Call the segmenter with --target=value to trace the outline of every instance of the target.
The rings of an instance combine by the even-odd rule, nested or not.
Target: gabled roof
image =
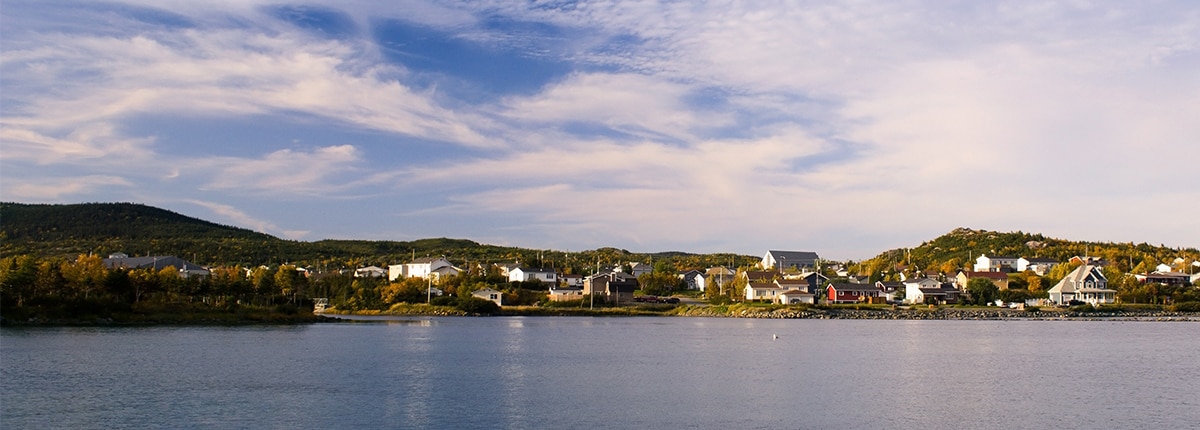
[[[515,271],[519,270],[523,273],[556,273],[556,271],[552,269],[542,268],[527,268],[519,267],[511,270]]]
[[[795,263],[789,265],[815,265],[815,263],[819,258],[816,252],[802,251],[791,251],[769,250],[767,253],[776,261],[785,264],[789,262]]]
[[[814,294],[805,291],[793,289],[779,293],[779,295],[798,296],[814,296]]]
[[[406,264],[429,264],[436,261],[441,260],[445,260],[445,257],[421,257],[423,258],[418,258]]]

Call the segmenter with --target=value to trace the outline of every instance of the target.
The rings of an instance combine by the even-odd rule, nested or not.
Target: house
[[[554,269],[536,268],[525,268],[519,267],[509,271],[508,278],[510,282],[521,282],[536,281],[554,285],[558,284],[557,273]]]
[[[773,282],[751,281],[745,288],[745,299],[748,301],[764,301],[775,302],[779,294],[785,291]]]
[[[784,291],[778,294],[778,303],[783,304],[815,304],[815,295],[811,293],[797,289],[793,289]]]
[[[761,260],[760,265],[762,269],[773,269],[779,272],[783,272],[789,269],[800,270],[815,268],[819,259],[818,255],[814,252],[800,251],[787,251],[769,250]]]
[[[639,282],[635,276],[620,272],[597,273],[584,279],[583,295],[593,298],[600,298],[610,303],[621,303],[632,302],[634,291],[639,288]]]
[[[1174,269],[1173,268],[1172,266],[1165,263],[1161,263],[1155,267],[1155,272],[1160,273],[1165,273],[1170,272]]]
[[[497,272],[501,276],[507,277],[510,275],[511,271],[520,267],[521,267],[519,263],[494,263],[493,266]]]
[[[826,301],[829,303],[857,303],[866,301],[870,301],[881,296],[881,291],[873,285],[867,284],[843,283],[829,283],[826,288]]]
[[[967,271],[960,271],[954,281],[957,288],[965,291],[967,284],[971,279],[980,278],[984,278],[989,280],[1000,290],[1007,290],[1009,287],[1008,275],[1003,272],[989,272]]]
[[[651,264],[636,262],[632,262],[629,264],[630,268],[630,274],[634,275],[635,277],[651,273],[653,272],[653,268]]]
[[[390,280],[395,280],[400,277],[430,279],[428,278],[439,279],[445,277],[458,275],[461,271],[461,269],[456,268],[447,260],[443,257],[427,257],[416,259],[409,263],[401,265],[390,265],[388,273]]]
[[[585,298],[582,287],[561,287],[553,286],[555,287],[550,287],[548,295],[549,301],[556,302],[578,300]]]
[[[974,266],[974,271],[981,272],[985,272],[989,271],[996,272],[1013,272],[1017,264],[1018,257],[1000,256],[994,256],[990,257],[985,254],[979,256]]]
[[[1060,264],[1057,260],[1049,258],[1030,258],[1022,257],[1017,260],[1017,264],[1016,270],[1019,272],[1032,271],[1040,276],[1044,276],[1047,272],[1055,266]]]
[[[928,303],[932,304],[955,303],[959,300],[960,291],[952,285],[942,283],[932,279],[926,278],[914,278],[903,282],[905,290],[905,297],[904,302],[910,304],[919,304]]]
[[[814,295],[818,289],[813,287],[810,282],[804,279],[776,279],[774,282],[776,286],[784,290],[800,290]]]
[[[491,288],[483,288],[485,289],[478,290],[472,293],[473,297],[481,298],[487,300],[489,300],[497,304],[497,306],[502,306],[502,292]]]
[[[808,291],[815,293],[820,290],[822,286],[828,283],[829,279],[825,276],[817,272],[806,271],[797,275],[795,274],[784,274],[782,278],[789,280],[802,280],[808,284]]]
[[[160,271],[169,267],[174,269],[181,278],[189,278],[193,276],[205,277],[210,275],[209,269],[189,262],[176,256],[162,256],[130,257],[122,253],[115,253],[106,258],[102,259],[102,264],[109,269],[123,268],[128,269],[148,269],[156,271]]]
[[[1058,283],[1048,291],[1050,300],[1059,305],[1068,304],[1072,301],[1086,302],[1094,305],[1114,303],[1116,291],[1107,288],[1107,280],[1099,266],[1089,265],[1081,265],[1071,272]]]
[[[719,289],[725,284],[733,280],[736,275],[734,271],[722,266],[710,267],[705,271],[706,277],[706,283],[715,286]]]
[[[367,267],[359,268],[355,270],[353,276],[359,278],[381,278],[388,275],[388,270],[375,266],[369,266]]]
[[[693,290],[704,291],[705,285],[705,274],[698,270],[693,269],[691,270],[681,271],[677,273],[677,277],[683,281],[687,290]]]
[[[583,286],[583,276],[576,274],[563,274],[559,276],[560,284],[567,287],[582,288]]]
[[[1156,272],[1158,271],[1146,274],[1135,274],[1135,279],[1142,283],[1156,283],[1164,285],[1184,285],[1191,282],[1191,276],[1187,274],[1178,272],[1172,272],[1168,271],[1164,272]]]
[[[905,285],[900,282],[889,282],[877,281],[874,285],[880,290],[882,295],[887,302],[894,303],[898,301],[897,295],[900,289]],[[901,302],[904,298],[899,298]]]

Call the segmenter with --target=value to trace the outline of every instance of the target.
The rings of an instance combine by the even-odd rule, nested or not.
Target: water
[[[511,318],[417,318],[386,322],[279,327],[5,328],[0,334],[0,428],[419,428],[423,429],[510,428],[876,429],[1105,428],[1197,428],[1200,423],[1200,323],[1061,321],[894,321],[649,318]]]

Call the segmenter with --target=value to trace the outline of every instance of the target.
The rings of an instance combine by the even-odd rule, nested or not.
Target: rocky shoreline
[[[1108,321],[1183,321],[1200,322],[1200,314],[1196,313],[1157,311],[1082,312],[1074,311],[1031,311],[999,309],[902,309],[890,310],[834,309],[808,309],[804,310],[788,309],[746,309],[723,312],[719,309],[695,307],[679,313],[680,316],[780,319],[848,319],[871,320],[1085,320]]]

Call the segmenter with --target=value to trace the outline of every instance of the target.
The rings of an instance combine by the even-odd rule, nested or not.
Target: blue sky
[[[1191,1],[835,2],[707,2],[317,1],[298,4],[251,1],[5,1],[0,15],[0,200],[52,203],[133,201],[297,240],[463,238],[491,244],[571,251],[610,246],[641,252],[665,251],[763,253],[768,249],[812,250],[832,259],[862,259],[891,248],[915,246],[958,227],[1040,233],[1064,239],[1147,243],[1194,247],[1200,245],[1200,6]]]

